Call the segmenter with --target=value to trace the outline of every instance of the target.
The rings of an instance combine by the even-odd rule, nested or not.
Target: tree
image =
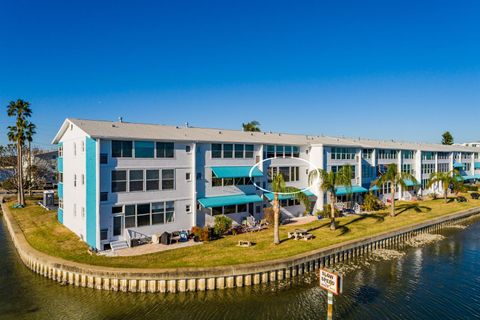
[[[260,124],[259,122],[254,120],[246,123],[242,123],[243,131],[248,132],[260,132]]]
[[[272,186],[273,196],[274,194],[273,201],[274,223],[274,244],[279,244],[280,242],[279,230],[280,210],[280,205],[279,196],[282,194],[287,194],[300,201],[305,207],[308,212],[310,209],[310,204],[308,196],[303,193],[300,189],[294,187],[286,186],[286,184],[282,174],[278,174],[273,177]]]
[[[309,176],[309,182],[311,185],[314,180],[320,179],[319,183],[319,187],[320,191],[327,193],[329,200],[331,208],[330,213],[330,229],[335,231],[336,227],[335,214],[336,192],[336,188],[342,186],[346,188],[347,191],[350,195],[352,186],[351,182],[353,173],[351,166],[347,165],[342,167],[336,172],[319,169],[314,170],[310,171]]]
[[[19,99],[16,101],[11,101],[7,107],[7,113],[9,117],[15,117],[15,126],[9,126],[7,135],[9,140],[14,143],[17,149],[17,163],[18,183],[17,198],[18,204],[25,206],[24,191],[23,162],[23,149],[25,145],[25,141],[27,140],[27,131],[30,124],[29,118],[31,117],[32,111],[30,107],[30,102]]]
[[[395,191],[398,186],[400,186],[403,188],[407,188],[405,180],[411,180],[414,184],[418,184],[416,178],[411,174],[407,172],[403,172],[399,171],[396,164],[388,164],[386,172],[373,182],[373,185],[380,187],[386,183],[390,183],[391,205],[391,216],[395,218]]]
[[[454,139],[452,135],[449,131],[447,131],[442,134],[442,144],[445,145],[453,145],[454,141]]]
[[[33,141],[33,137],[36,133],[36,127],[33,123],[29,122],[26,128],[25,136],[28,143],[28,184],[29,194],[31,197],[32,193],[32,155],[31,142]]]
[[[435,184],[441,184],[445,201],[446,204],[448,200],[447,198],[449,188],[451,187],[455,190],[461,189],[459,185],[463,184],[463,180],[458,171],[455,169],[449,172],[436,172],[431,174],[428,181],[427,187],[430,187]]]

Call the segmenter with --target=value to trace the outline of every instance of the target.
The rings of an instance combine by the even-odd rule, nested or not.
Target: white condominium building
[[[417,187],[413,181],[406,181],[407,190],[397,190],[396,198],[407,199],[417,192],[426,193],[439,191],[437,186],[427,189],[427,180],[432,172],[447,171],[457,168],[467,182],[480,178],[480,149],[473,147],[453,145],[426,144],[261,132],[246,132],[230,130],[73,119],[66,119],[52,143],[58,145],[59,195],[58,220],[88,243],[90,247],[101,250],[109,248],[111,243],[159,233],[190,229],[194,226],[203,226],[212,222],[215,215],[225,214],[239,224],[250,214],[260,219],[273,197],[269,190],[270,178],[277,173],[282,173],[288,185],[301,189],[311,200],[313,210],[322,210],[328,199],[317,187],[308,189],[308,173],[316,168],[335,171],[345,165],[353,166],[352,189],[337,188],[336,195],[339,201],[351,201],[361,203],[363,195],[370,190],[381,198],[389,195],[389,186],[371,188],[371,183],[380,175],[388,164],[395,163],[399,169],[413,174],[419,183]],[[288,194],[280,197],[283,216],[301,216],[306,209]]]

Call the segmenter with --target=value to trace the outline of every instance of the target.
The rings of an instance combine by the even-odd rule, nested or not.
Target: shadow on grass
[[[409,210],[413,210],[418,213],[424,213],[429,212],[433,209],[432,208],[427,206],[421,205],[418,203],[410,203],[406,204],[402,204],[397,206],[396,209],[396,215],[399,215]]]
[[[344,224],[337,226],[339,227],[336,228],[342,232],[337,236],[342,236],[350,232],[351,230],[348,226],[366,219],[375,219],[377,223],[383,222],[384,220],[384,216],[380,214],[366,214],[364,215],[358,216],[358,217]]]

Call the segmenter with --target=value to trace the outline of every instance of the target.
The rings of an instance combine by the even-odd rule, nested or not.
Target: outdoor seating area
[[[299,240],[303,240],[307,241],[312,239],[315,237],[305,229],[296,229],[291,232],[288,232],[288,238],[290,239]]]

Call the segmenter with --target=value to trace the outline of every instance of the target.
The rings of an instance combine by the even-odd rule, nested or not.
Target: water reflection
[[[106,292],[60,285],[31,272],[20,263],[2,225],[0,232],[0,319],[158,319],[162,318],[183,319],[313,319],[325,317],[326,293],[318,288],[316,276],[312,275],[290,281],[284,281],[274,284],[220,291],[176,294],[139,294]],[[399,249],[407,252],[404,257],[388,261],[373,261],[360,257],[356,261],[359,268],[348,273],[345,278],[344,294],[336,298],[336,319],[447,319],[480,318],[480,255],[479,251],[480,223],[476,222],[465,230],[449,229],[442,232],[446,239],[424,247]]]

